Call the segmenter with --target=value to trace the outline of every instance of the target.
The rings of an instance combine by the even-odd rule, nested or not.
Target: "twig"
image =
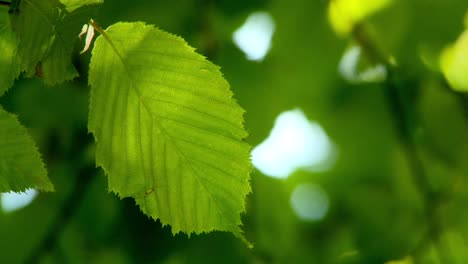
[[[89,19],[91,20],[87,23],[90,25],[97,31],[102,35],[107,38],[108,38],[108,36],[105,32],[104,29],[101,28],[99,24],[92,19]]]
[[[379,49],[371,41],[367,36],[364,27],[361,25],[357,25],[353,32],[353,36],[355,40],[361,47],[368,58],[370,60],[375,63],[380,63],[385,65],[388,71],[388,75],[384,84],[385,94],[393,119],[394,126],[400,141],[404,146],[407,158],[417,182],[422,190],[422,193],[425,193],[430,189],[428,181],[425,175],[424,168],[416,150],[416,145],[413,139],[411,127],[411,121],[408,115],[408,110],[401,96],[397,82],[396,77],[400,73],[396,67],[390,64],[390,63]]]
[[[10,7],[11,3],[6,1],[0,1],[0,6],[5,6]]]
[[[393,68],[387,57],[377,46],[376,47],[369,38],[363,24],[358,24],[353,28],[352,36],[354,39],[360,46],[365,53],[370,62],[375,63],[379,63],[383,64],[387,67]]]
[[[198,11],[201,15],[198,20],[199,33],[201,37],[200,50],[209,60],[213,61],[217,57],[219,49],[219,44],[213,26],[213,11],[216,4],[213,0],[198,0],[199,11]]]
[[[31,253],[24,263],[31,263],[29,264],[39,263],[42,256],[54,249],[60,236],[78,209],[85,195],[91,181],[97,170],[94,166],[88,166],[80,170],[80,171],[76,178],[73,191],[63,204],[54,222],[50,226],[49,230],[35,249]]]
[[[396,77],[403,73],[394,65],[390,61],[367,36],[363,25],[357,25],[353,32],[353,38],[359,44],[366,55],[371,62],[384,64],[387,68],[388,74],[387,78],[384,84],[385,95],[393,118],[393,123],[399,140],[403,146],[405,155],[411,170],[415,184],[424,198],[425,202],[424,210],[424,214],[429,225],[427,233],[428,239],[434,242],[438,241],[441,233],[439,224],[436,218],[436,211],[435,209],[440,201],[438,194],[433,191],[430,184],[424,169],[423,163],[417,152],[417,146],[414,140],[411,127],[411,119],[410,115],[412,112],[408,105],[405,103],[399,88]],[[415,251],[423,249],[425,245],[422,242]],[[443,252],[438,253],[443,256]],[[443,260],[447,260],[445,257]]]

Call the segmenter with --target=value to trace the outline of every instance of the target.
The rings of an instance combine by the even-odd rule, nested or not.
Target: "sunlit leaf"
[[[458,39],[454,44],[446,48],[442,53],[440,60],[441,69],[445,76],[447,80],[453,89],[459,91],[468,91],[468,30],[466,30]]]
[[[17,191],[24,191],[29,188],[37,188],[46,191],[53,191],[53,186],[47,176],[47,173],[41,160],[40,155],[33,141],[28,134],[26,128],[20,124],[14,115],[8,113],[0,107],[0,192]]]
[[[387,6],[392,0],[330,0],[328,12],[328,17],[331,25],[336,32],[341,35],[345,35],[350,33],[356,23],[360,22],[363,19]]]
[[[243,127],[243,109],[233,100],[229,85],[216,66],[197,53],[182,39],[143,23],[118,23],[106,29],[106,35],[97,38],[92,54],[89,76],[91,88],[89,130],[94,133],[97,144],[96,160],[109,176],[109,188],[121,197],[134,197],[143,212],[155,219],[159,218],[164,225],[171,225],[173,234],[180,232],[197,233],[219,230],[230,231],[242,239],[240,213],[245,210],[244,203],[246,195],[250,191],[249,180],[250,165],[249,156],[250,147],[242,141],[247,134]]]
[[[105,1],[103,0],[60,0],[60,2],[64,4],[68,12],[72,12],[77,9],[85,5],[100,4],[101,4]]]

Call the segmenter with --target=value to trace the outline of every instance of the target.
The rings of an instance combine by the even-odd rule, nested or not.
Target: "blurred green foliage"
[[[442,263],[468,263],[468,140],[468,97],[452,89],[439,69],[439,58],[443,49],[457,40],[464,30],[464,17],[468,9],[467,0],[394,0],[381,10],[355,23],[364,26],[370,43],[396,62],[397,71],[385,83],[352,85],[343,80],[338,71],[339,60],[348,46],[354,44],[352,32],[344,37],[336,34],[328,20],[328,0],[268,0],[240,1],[218,0],[135,1],[108,0],[98,9],[94,18],[104,27],[119,21],[144,21],[181,36],[221,67],[239,103],[246,111],[246,126],[250,134],[247,141],[255,146],[267,137],[277,114],[296,107],[301,108],[309,118],[320,123],[338,148],[339,156],[332,169],[318,173],[298,171],[286,180],[271,179],[257,171],[252,174],[252,194],[248,197],[247,212],[243,217],[245,235],[256,246],[251,250],[230,234],[218,232],[189,237],[180,234],[173,237],[169,229],[143,215],[131,199],[120,200],[107,192],[107,180],[99,169],[94,169],[94,147],[87,131],[87,75],[89,54],[77,56],[82,44],[76,46],[74,62],[81,76],[74,81],[53,87],[44,86],[38,79],[19,79],[0,101],[5,110],[17,114],[36,141],[45,161],[56,193],[43,193],[28,207],[12,213],[0,213],[0,263],[21,263],[32,260],[41,263]],[[270,12],[276,24],[272,48],[263,62],[250,62],[233,43],[231,35],[245,20],[250,13],[259,10]],[[320,185],[330,197],[330,208],[324,220],[310,223],[299,220],[290,206],[290,196],[297,184],[310,182]],[[392,106],[388,90],[389,82],[399,98],[398,112]],[[467,68],[458,74],[468,75]]]

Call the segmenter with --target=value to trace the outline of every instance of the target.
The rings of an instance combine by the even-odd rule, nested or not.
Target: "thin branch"
[[[197,0],[197,12],[201,14],[195,22],[197,25],[197,30],[200,37],[200,42],[199,44],[200,48],[200,52],[210,60],[213,61],[217,57],[219,49],[219,45],[214,28],[213,23],[213,14],[215,11],[215,7],[216,5],[215,0]]]
[[[108,38],[108,35],[105,33],[104,29],[101,28],[99,24],[92,19],[89,19],[91,20],[87,23],[90,25],[97,31],[106,38]]]
[[[363,24],[357,24],[353,29],[352,36],[354,39],[360,46],[365,53],[370,62],[383,64],[387,67],[394,68],[389,61],[387,56],[384,55],[384,54],[370,39]]]
[[[0,1],[0,6],[3,6],[10,7],[11,3],[6,1]]]
[[[393,124],[398,137],[404,149],[404,152],[412,173],[415,184],[425,201],[424,212],[428,225],[427,235],[430,241],[435,242],[439,240],[441,229],[436,216],[436,209],[440,201],[438,194],[433,191],[431,187],[425,171],[423,163],[418,154],[417,145],[413,137],[412,128],[412,118],[413,112],[410,105],[406,104],[398,83],[396,77],[401,75],[402,73],[398,67],[392,64],[388,58],[369,38],[363,25],[357,25],[353,32],[353,38],[359,44],[366,55],[371,62],[384,64],[387,68],[388,72],[387,78],[384,84],[385,96],[387,100],[393,120]],[[419,251],[426,246],[422,242],[415,251]],[[443,252],[439,252],[440,255],[444,256]]]
[[[409,112],[400,93],[396,78],[401,73],[397,67],[390,64],[386,57],[368,37],[363,26],[361,25],[357,25],[353,32],[353,36],[356,42],[359,44],[370,61],[383,64],[387,67],[388,75],[384,85],[386,98],[393,118],[393,122],[397,135],[405,150],[408,161],[410,165],[416,181],[423,194],[427,192],[430,188],[422,163],[416,151],[417,148],[412,136],[411,121],[409,116]]]
[[[89,166],[80,170],[80,171],[76,178],[73,191],[65,201],[62,206],[54,222],[50,224],[50,228],[36,248],[31,253],[28,257],[25,262],[30,264],[39,263],[43,255],[48,253],[55,248],[61,235],[76,212],[79,208],[83,199],[96,172],[97,169],[93,166]]]

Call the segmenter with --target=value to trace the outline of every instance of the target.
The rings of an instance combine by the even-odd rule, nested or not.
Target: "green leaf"
[[[243,109],[233,100],[229,85],[216,66],[197,53],[182,39],[143,23],[118,23],[106,29],[103,36],[98,37],[93,50],[89,74],[91,89],[89,129],[94,135],[97,142],[96,160],[109,176],[109,189],[122,197],[134,197],[143,212],[155,219],[159,218],[164,225],[172,225],[172,232],[200,233],[215,230],[230,231],[245,241],[242,235],[240,214],[245,210],[245,197],[250,192],[249,177],[250,169],[250,146],[243,141],[247,134],[243,127]]]
[[[365,18],[382,9],[389,5],[393,0],[333,0],[329,2],[328,17],[331,25],[335,32],[341,35],[348,35],[352,30],[355,25]]]
[[[0,192],[16,191],[15,192],[23,191],[29,188],[37,188],[46,191],[53,191],[53,186],[48,177],[39,153],[33,141],[27,132],[26,128],[22,126],[14,115],[8,113],[0,107]]]
[[[0,58],[0,96],[9,89],[12,85],[14,80],[18,77],[19,73],[19,69],[17,65],[15,60],[16,56],[16,48],[17,44],[15,35],[11,28],[10,21],[6,13],[0,13],[0,48],[2,55]]]
[[[64,4],[68,12],[72,12],[77,9],[85,5],[101,4],[105,1],[103,0],[60,0],[60,2]]]
[[[42,69],[44,77],[44,81],[51,86],[64,81],[70,80],[78,76],[78,73],[72,63],[72,57],[73,49],[83,25],[88,23],[91,17],[92,12],[94,8],[85,6],[75,10],[70,13],[64,10],[55,28],[54,40],[50,48],[48,53],[42,63]]]
[[[78,9],[71,13],[67,12],[58,0],[21,0],[18,12],[12,14],[12,19],[13,25],[18,37],[19,43],[18,50],[20,67],[29,76],[38,75],[44,79],[45,83],[52,85],[72,79],[78,75],[76,70],[72,63],[72,52],[82,26],[88,22],[90,16],[87,9]]]
[[[440,59],[440,63],[442,71],[445,77],[453,89],[457,91],[464,92],[468,92],[468,74],[467,76],[468,68],[468,30],[465,30],[458,39],[455,43],[445,48],[441,55]]]
[[[18,37],[19,42],[18,46],[19,60],[22,70],[24,70],[28,76],[32,76],[36,74],[36,65],[43,60],[54,40],[55,26],[57,24],[59,16],[58,0],[21,0],[18,11],[12,14],[12,23]]]

